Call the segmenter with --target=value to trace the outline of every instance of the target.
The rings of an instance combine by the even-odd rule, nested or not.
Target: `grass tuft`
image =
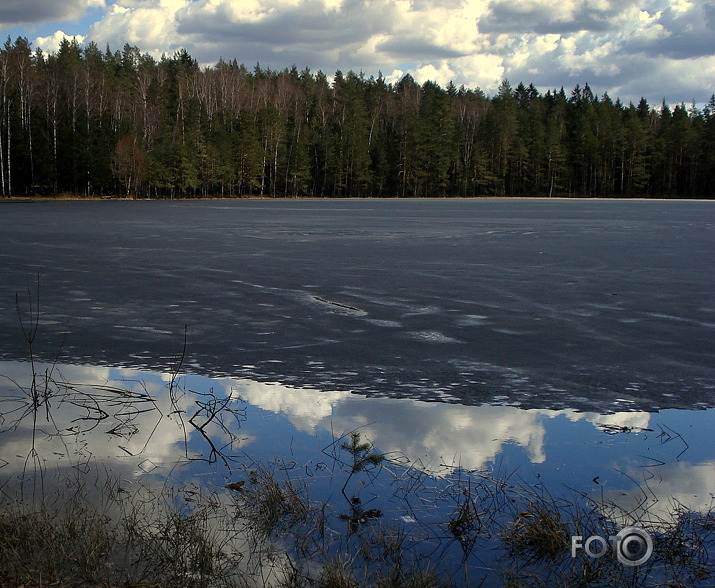
[[[554,560],[563,556],[569,549],[569,540],[570,534],[561,518],[559,509],[543,500],[532,499],[510,524],[505,528],[501,535],[502,539],[512,553],[519,553],[521,557],[527,560]]]

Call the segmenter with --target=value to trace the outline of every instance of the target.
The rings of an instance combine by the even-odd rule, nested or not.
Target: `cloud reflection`
[[[614,520],[623,524],[636,524],[641,520],[647,520],[653,526],[668,526],[672,521],[674,513],[683,509],[696,512],[709,512],[715,504],[715,460],[701,463],[678,462],[674,464],[653,467],[646,470],[630,469],[629,476],[642,482],[639,487],[619,488],[610,488],[603,493],[603,511]]]
[[[276,435],[295,439],[295,443],[316,444],[318,454],[326,437],[359,429],[381,452],[402,456],[414,467],[432,476],[446,475],[455,466],[480,472],[494,465],[509,445],[523,449],[523,460],[535,464],[549,464],[549,438],[560,417],[562,424],[584,422],[593,425],[593,437],[586,441],[599,447],[606,433],[648,430],[653,414],[640,412],[626,412],[604,415],[566,410],[523,409],[498,405],[471,406],[424,402],[412,399],[367,398],[346,392],[326,392],[233,378],[210,379],[197,376],[181,377],[170,395],[171,374],[101,366],[60,365],[50,371],[51,366],[38,366],[37,374],[50,374],[55,387],[66,392],[51,399],[48,412],[42,407],[38,414],[37,455],[32,453],[32,414],[17,422],[22,410],[27,410],[32,374],[28,363],[0,362],[0,393],[2,421],[2,447],[0,454],[3,475],[18,475],[30,467],[67,466],[95,459],[139,476],[150,471],[167,472],[179,461],[186,459],[187,448],[207,450],[206,439],[188,420],[194,415],[198,427],[208,420],[208,413],[200,410],[212,398],[226,398],[253,407],[247,421],[228,423],[225,430],[213,422],[203,429],[218,447],[234,442],[232,450],[246,451],[249,444],[269,444]],[[648,499],[663,516],[675,501],[691,509],[702,509],[710,504],[715,486],[715,461],[688,463],[674,461],[659,467],[646,468]],[[613,487],[604,487],[605,494],[627,507],[643,499],[643,489],[621,491]],[[291,425],[271,423],[270,436],[260,426],[261,411],[285,418]],[[629,460],[616,449],[606,456],[594,455],[608,467],[607,459]],[[80,390],[96,394],[96,407],[73,392]],[[632,478],[642,475],[644,467],[633,465]],[[116,391],[123,390],[135,400],[130,403]],[[108,415],[102,420],[91,420],[100,414]]]
[[[56,397],[50,401],[51,420],[41,409],[39,425],[43,447],[60,459],[85,451],[111,448],[113,454],[104,456],[124,459],[140,455],[158,465],[173,463],[185,442],[201,435],[185,421],[200,410],[201,394],[210,389],[218,396],[241,400],[264,411],[284,416],[298,432],[310,435],[333,431],[342,434],[359,428],[382,452],[402,455],[433,476],[457,465],[465,469],[482,470],[495,461],[507,444],[522,447],[530,463],[546,462],[545,440],[548,420],[561,415],[574,422],[584,420],[598,426],[645,428],[649,425],[650,413],[628,412],[605,415],[564,410],[523,409],[498,405],[468,406],[444,403],[432,403],[409,399],[367,398],[347,392],[329,392],[233,378],[213,379],[190,376],[170,395],[170,375],[129,369],[94,366],[61,365],[56,367],[38,366],[37,373],[50,375],[56,386],[65,391],[83,390],[98,397],[97,407],[76,396]],[[27,395],[32,377],[29,364],[18,362],[0,362],[0,373],[4,375],[6,427],[11,424],[12,408],[27,407]],[[16,427],[13,442],[6,435],[3,454],[24,455],[22,433],[30,435],[29,422],[27,418]],[[230,441],[227,432],[210,424],[204,430],[223,443]],[[242,426],[243,446],[253,441],[250,421]],[[118,390],[130,392],[133,400],[122,397]],[[106,419],[98,421],[99,411],[105,411]],[[206,421],[205,417],[196,419],[197,425]]]
[[[604,415],[566,410],[521,409],[517,407],[493,405],[471,406],[443,403],[426,402],[410,399],[368,398],[346,392],[323,392],[311,389],[290,388],[273,384],[268,385],[244,380],[222,379],[220,384],[258,408],[285,415],[298,430],[314,433],[319,430],[346,432],[359,428],[381,451],[403,454],[412,462],[419,461],[426,472],[435,475],[455,466],[479,471],[494,462],[506,444],[522,446],[531,463],[542,463],[547,460],[544,445],[547,420],[562,416],[573,422],[584,420],[598,427],[606,426],[633,429],[648,428],[651,414],[643,412],[627,412]]]
[[[92,459],[133,464],[135,473],[140,475],[161,467],[170,467],[179,460],[187,458],[188,443],[202,436],[188,421],[196,414],[195,422],[201,427],[207,419],[201,405],[209,402],[207,398],[177,387],[170,392],[170,375],[130,369],[101,366],[52,365],[35,364],[35,376],[40,402],[35,420],[33,415],[31,389],[33,377],[31,365],[25,362],[0,362],[0,392],[3,442],[0,457],[8,462],[3,468],[4,474],[17,474],[35,466],[45,468],[54,462],[60,467],[85,463]],[[219,445],[229,442],[228,435],[213,421],[203,431]],[[243,436],[243,444],[251,439]]]

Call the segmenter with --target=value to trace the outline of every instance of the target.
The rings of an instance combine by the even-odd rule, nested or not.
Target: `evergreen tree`
[[[447,196],[450,182],[450,170],[454,157],[455,146],[454,127],[454,121],[448,94],[437,85],[431,82],[426,82],[422,87],[422,94],[419,113],[419,125],[417,147],[417,164],[416,175],[419,185],[416,193],[425,196]]]
[[[202,69],[185,49],[157,61],[128,44],[118,51],[64,39],[55,52],[34,51],[26,38],[8,39],[0,49],[0,194],[34,193],[119,194],[179,197],[210,195],[244,195],[353,197],[372,196],[592,196],[715,197],[715,95],[701,111],[693,105],[651,108],[645,99],[626,107],[606,94],[598,99],[587,84],[576,86],[568,97],[563,88],[540,94],[533,85],[518,84],[515,89],[505,80],[491,99],[479,90],[449,85],[445,90],[432,81],[419,85],[409,74],[395,84],[354,72],[336,72],[332,85],[322,72],[299,71],[295,66],[277,72],[257,66],[251,71],[233,59]]]

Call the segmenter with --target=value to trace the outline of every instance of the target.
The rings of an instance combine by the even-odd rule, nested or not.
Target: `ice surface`
[[[0,204],[0,326],[0,355],[13,360],[27,355],[15,307],[15,293],[26,310],[39,273],[42,322],[34,350],[49,359],[62,347],[63,359],[157,368],[173,364],[183,350],[184,324],[188,327],[187,361],[208,374],[226,374],[373,395],[456,401],[465,404],[502,403],[550,409],[616,410],[626,398],[640,410],[715,405],[715,272],[715,203],[679,201],[498,200],[402,200],[300,201],[53,202]]]

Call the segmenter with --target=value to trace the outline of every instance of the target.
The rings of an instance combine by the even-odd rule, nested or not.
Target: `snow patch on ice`
[[[420,341],[435,343],[460,343],[460,341],[452,337],[450,337],[438,331],[425,330],[423,331],[414,331],[407,334],[413,338]]]

